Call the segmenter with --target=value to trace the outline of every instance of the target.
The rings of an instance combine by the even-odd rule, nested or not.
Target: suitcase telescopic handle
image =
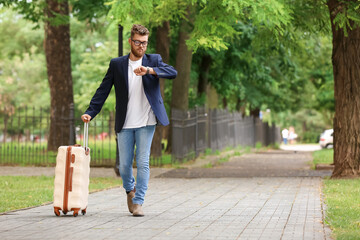
[[[87,149],[88,151],[88,127],[89,123],[87,122],[85,122],[84,125],[84,135],[83,146],[86,152]]]

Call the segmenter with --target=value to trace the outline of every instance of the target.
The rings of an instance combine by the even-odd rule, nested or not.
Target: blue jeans
[[[127,129],[123,129],[117,134],[118,140],[118,144],[120,165],[119,169],[123,182],[123,186],[127,192],[133,190],[135,186],[135,179],[133,175],[134,149],[136,145],[136,160],[137,170],[136,189],[135,196],[133,199],[133,203],[142,205],[144,201],[145,194],[148,187],[148,183],[150,175],[149,162],[151,145],[156,125],[137,128]]]

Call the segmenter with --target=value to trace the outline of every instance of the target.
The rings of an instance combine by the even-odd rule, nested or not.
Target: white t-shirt
[[[287,129],[283,129],[282,132],[282,137],[284,138],[288,138],[289,134],[289,131]]]
[[[123,128],[136,128],[143,127],[149,125],[156,125],[156,119],[155,115],[152,110],[147,98],[145,94],[142,80],[142,76],[137,76],[134,72],[135,69],[141,66],[143,60],[141,59],[137,61],[133,61],[129,59],[128,76],[128,101],[126,117],[125,122]]]

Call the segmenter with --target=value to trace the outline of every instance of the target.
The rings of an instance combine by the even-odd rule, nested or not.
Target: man
[[[288,129],[284,128],[282,131],[282,135],[283,141],[285,145],[287,144],[287,140],[288,140],[289,133]]]
[[[114,84],[116,97],[116,109],[115,130],[117,134],[120,165],[119,169],[127,195],[127,202],[129,211],[135,216],[144,216],[142,206],[147,188],[150,174],[149,165],[150,150],[156,124],[168,125],[169,121],[164,106],[160,91],[159,82],[159,78],[173,79],[177,76],[177,72],[173,67],[163,63],[160,55],[156,54],[145,54],[148,44],[149,30],[143,26],[134,24],[131,30],[131,37],[128,41],[131,47],[131,51],[129,55],[111,59],[108,70],[101,84],[97,90],[90,103],[89,107],[81,118],[85,123],[94,118],[100,111]],[[137,174],[136,185],[132,170],[134,155],[134,150],[136,144],[136,154]]]

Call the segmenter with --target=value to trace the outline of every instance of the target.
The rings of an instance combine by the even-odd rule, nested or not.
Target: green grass
[[[54,177],[42,176],[34,176],[30,177],[24,176],[0,176],[0,213],[18,209],[41,205],[53,201]],[[121,186],[121,180],[118,178],[91,178],[89,188],[90,192],[92,192],[108,188],[110,187]]]
[[[245,149],[244,153],[251,153],[252,148],[250,146],[246,146]]]
[[[228,162],[231,156],[229,155],[225,156],[227,157],[221,158],[217,161],[218,164],[222,164],[223,163]]]
[[[314,167],[317,164],[332,164],[333,162],[333,149],[324,149],[317,151],[313,152],[312,157],[313,155],[313,161]]]
[[[360,179],[344,179],[338,180],[328,179],[324,181],[325,186],[324,188],[325,200],[327,207],[327,211],[326,222],[330,225],[334,239],[342,240],[343,239],[360,239]]]
[[[208,163],[202,166],[204,168],[212,168],[213,166],[214,165],[210,162],[211,163]]]
[[[262,147],[262,143],[260,142],[256,142],[255,147],[255,149],[260,150]]]
[[[326,222],[330,225],[334,239],[360,239],[360,179],[343,179],[339,180],[329,179],[324,179],[324,188],[325,202],[327,206]],[[313,165],[320,164],[333,164],[333,149],[323,149],[318,151],[313,152]]]
[[[234,156],[241,156],[243,154],[239,151],[235,151],[234,154]]]
[[[208,148],[206,148],[205,151],[204,155],[207,156],[207,155],[211,155],[213,151],[212,149]]]

